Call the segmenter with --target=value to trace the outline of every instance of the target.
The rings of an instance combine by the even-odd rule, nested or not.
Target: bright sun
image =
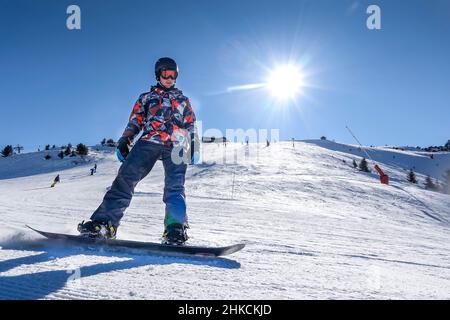
[[[286,65],[277,68],[271,73],[267,83],[267,87],[271,92],[274,97],[280,100],[294,99],[300,92],[303,85],[303,78],[301,73],[298,67],[294,65]]]

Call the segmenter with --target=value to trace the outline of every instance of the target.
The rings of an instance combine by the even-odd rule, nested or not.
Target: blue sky
[[[292,0],[234,0],[110,1],[0,0],[0,114],[1,124],[0,147],[9,144],[21,144],[29,151],[45,144],[83,143],[93,145],[105,137],[117,139],[126,125],[128,116],[137,97],[154,83],[153,69],[155,60],[163,55],[175,58],[180,66],[179,88],[190,97],[199,120],[203,121],[203,129],[280,129],[280,139],[299,139],[318,138],[323,135],[341,142],[354,142],[344,126],[349,125],[365,145],[440,145],[450,139],[450,62],[450,3],[444,0],[422,1]],[[295,102],[277,103],[266,89],[226,92],[229,87],[264,82],[271,68],[290,61],[298,63],[306,75],[307,86]],[[71,3],[81,7],[81,30],[67,30],[66,25],[66,9]],[[372,3],[381,7],[382,30],[370,30],[366,28],[367,8]]]

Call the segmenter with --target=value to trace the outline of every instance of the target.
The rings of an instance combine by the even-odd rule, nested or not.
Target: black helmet
[[[163,70],[175,70],[177,73],[178,75],[178,67],[176,62],[172,59],[168,57],[164,57],[159,59],[158,59],[155,65],[155,72],[156,80],[159,80],[160,75]]]

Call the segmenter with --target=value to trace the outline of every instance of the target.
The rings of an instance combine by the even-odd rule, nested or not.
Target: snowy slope
[[[96,146],[91,149],[89,156],[74,156],[76,157],[66,156],[62,159],[57,156],[61,149],[52,149],[47,151],[43,151],[20,154],[15,154],[6,158],[0,157],[0,179],[7,179],[21,177],[26,177],[32,175],[47,173],[57,173],[57,171],[73,168],[78,166],[89,165],[92,167],[96,161],[102,160],[104,157],[104,153],[112,150],[111,147]],[[48,154],[51,158],[46,161],[45,157]]]
[[[349,145],[337,143],[326,140],[304,140],[307,142],[315,144],[325,148],[347,154],[357,156],[350,158],[368,158],[367,154],[375,161],[380,162],[389,167],[396,169],[392,171],[393,175],[398,173],[395,171],[408,171],[411,169],[416,172],[426,176],[428,175],[436,179],[441,179],[445,172],[445,171],[450,169],[450,152],[443,152],[435,153],[420,151],[397,150],[386,147],[364,147],[364,150],[356,145]],[[407,173],[402,173],[402,179],[406,174]]]
[[[224,245],[245,241],[248,247],[236,254],[219,259],[150,256],[142,254],[53,245],[25,228],[25,223],[48,231],[76,233],[76,225],[95,210],[120,167],[111,148],[92,153],[85,163],[63,165],[55,160],[53,169],[43,168],[42,159],[16,160],[0,171],[1,240],[0,245],[0,299],[295,299],[361,299],[450,298],[450,196],[432,192],[406,182],[404,171],[414,164],[420,173],[438,176],[440,172],[432,171],[433,163],[425,163],[418,153],[373,148],[370,152],[372,157],[380,161],[392,180],[391,186],[380,185],[376,173],[363,174],[352,169],[351,161],[358,154],[348,150],[349,146],[320,141],[295,142],[287,142],[246,146],[241,144],[203,144],[203,164],[189,167],[186,182],[191,244]],[[163,176],[162,166],[160,162],[138,186],[132,202],[122,222],[118,236],[123,239],[158,241],[162,232],[164,211],[162,200]],[[62,182],[53,189],[48,186],[58,172]],[[94,162],[98,164],[97,175],[89,176],[89,169]],[[439,160],[442,166],[449,163],[450,156],[444,153]],[[6,163],[13,159],[0,159],[0,168]],[[393,161],[392,152],[396,152],[397,161]]]

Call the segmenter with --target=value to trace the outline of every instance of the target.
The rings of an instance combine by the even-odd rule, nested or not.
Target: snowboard
[[[211,247],[182,245],[171,245],[148,242],[144,242],[128,240],[110,239],[99,239],[86,236],[47,232],[35,229],[27,225],[25,226],[49,239],[81,244],[83,245],[105,247],[130,249],[144,251],[151,253],[158,254],[187,255],[203,256],[218,257],[232,254],[244,248],[245,244],[241,243],[223,247]]]

